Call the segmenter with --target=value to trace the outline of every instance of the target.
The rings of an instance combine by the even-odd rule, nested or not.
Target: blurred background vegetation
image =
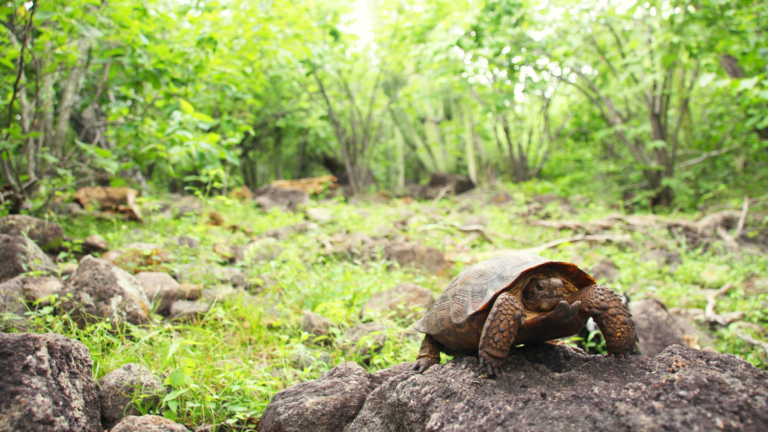
[[[590,193],[635,206],[696,209],[724,199],[763,195],[768,187],[768,3],[758,0],[579,1],[487,0],[61,0],[29,1],[7,0],[0,7],[0,145],[4,202],[38,209],[57,193],[95,184],[181,191],[206,186],[222,192],[242,184],[254,189],[271,181],[334,173],[357,194],[374,188],[397,194],[441,171],[467,175],[477,183],[545,179],[562,193]]]

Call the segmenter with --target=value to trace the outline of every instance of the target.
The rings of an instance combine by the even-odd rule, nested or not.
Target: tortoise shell
[[[548,273],[563,279],[566,295],[596,283],[593,278],[573,264],[564,262],[554,262],[533,254],[525,253],[513,253],[482,261],[466,269],[453,279],[439,297],[431,309],[413,326],[415,330],[431,335],[445,346],[447,352],[459,352],[477,349],[480,334],[483,325],[492,305],[500,294],[507,291],[521,299],[524,287],[529,279],[542,273]],[[526,324],[529,328],[541,313],[527,311]],[[545,340],[563,336],[553,334],[552,337],[535,337]]]

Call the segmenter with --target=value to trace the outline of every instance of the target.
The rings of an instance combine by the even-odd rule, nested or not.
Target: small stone
[[[135,275],[135,277],[141,284],[148,298],[152,303],[156,312],[161,315],[166,316],[170,313],[170,306],[175,301],[189,299],[188,291],[183,290],[179,283],[166,273],[160,272],[142,272]]]
[[[109,244],[106,239],[96,233],[86,238],[83,243],[83,251],[87,253],[101,253],[106,252],[110,248]]]
[[[222,260],[230,262],[235,262],[235,254],[232,248],[227,245],[223,243],[216,243],[213,247],[213,252],[217,254]]]
[[[159,406],[166,392],[162,380],[156,376],[145,366],[131,363],[123,366],[105,375],[99,382],[99,398],[101,409],[102,423],[105,429],[109,429],[123,418],[129,415],[141,415],[140,409],[135,404],[139,404],[145,409],[153,409]]]
[[[308,208],[304,211],[308,219],[319,224],[324,224],[330,222],[333,218],[333,214],[330,209],[322,208]]]
[[[369,358],[372,352],[378,353],[382,351],[383,346],[387,339],[387,327],[381,323],[374,322],[370,323],[363,323],[355,325],[347,331],[345,337],[348,342],[347,351],[351,353],[356,353],[364,358]]]
[[[120,421],[110,432],[188,432],[187,428],[170,420],[163,417],[152,415],[146,415],[144,416],[129,416]]]
[[[683,263],[680,254],[662,249],[654,249],[642,255],[640,261],[641,263],[650,262],[656,263],[657,267],[660,268],[668,267],[670,271],[675,271],[678,266]]]
[[[330,330],[331,322],[327,319],[310,311],[305,311],[303,319],[302,328],[303,331],[311,335],[310,342],[314,342],[315,337],[329,336]]]
[[[207,302],[179,300],[172,303],[170,310],[169,318],[171,319],[183,321],[193,321],[201,318],[210,311],[211,305]]]
[[[199,239],[187,236],[179,236],[175,238],[177,246],[185,247],[192,249],[197,249],[201,243]]]
[[[392,288],[375,294],[365,303],[360,313],[360,318],[370,318],[385,314],[391,314],[399,318],[411,318],[417,315],[423,314],[423,312],[430,309],[434,303],[434,294],[429,290],[413,283],[402,283]]]
[[[324,351],[318,350],[301,350],[294,353],[290,356],[294,365],[301,369],[306,369],[314,365],[319,362],[328,365],[331,363],[332,359],[330,354]]]

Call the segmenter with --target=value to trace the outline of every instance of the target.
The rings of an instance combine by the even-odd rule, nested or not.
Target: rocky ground
[[[140,199],[131,206],[60,203],[46,218],[15,216],[0,217],[0,330],[0,400],[0,429],[19,430],[256,430],[366,430],[540,430],[545,429],[594,430],[760,430],[766,427],[766,333],[768,294],[768,261],[762,251],[760,213],[721,212],[683,218],[619,214],[594,202],[492,188],[452,196],[443,182],[416,192],[432,201],[366,196],[349,199],[310,197],[305,192],[269,188],[208,201],[192,197]],[[503,378],[489,379],[480,373],[475,357],[457,358],[417,376],[409,368],[422,338],[410,328],[453,276],[470,263],[513,250],[524,250],[578,265],[628,298],[645,356],[621,362],[555,345],[518,348],[507,362]],[[567,342],[592,354],[605,352],[599,333],[592,327]]]

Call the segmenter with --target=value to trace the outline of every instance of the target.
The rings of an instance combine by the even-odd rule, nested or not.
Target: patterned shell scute
[[[430,334],[439,334],[452,327],[457,333],[462,334],[462,330],[471,331],[467,328],[467,318],[492,302],[493,298],[506,288],[510,286],[525,270],[552,262],[536,255],[515,253],[489,259],[476,264],[463,271],[450,282],[448,286],[439,297],[430,311],[418,322],[413,326],[416,330]]]

